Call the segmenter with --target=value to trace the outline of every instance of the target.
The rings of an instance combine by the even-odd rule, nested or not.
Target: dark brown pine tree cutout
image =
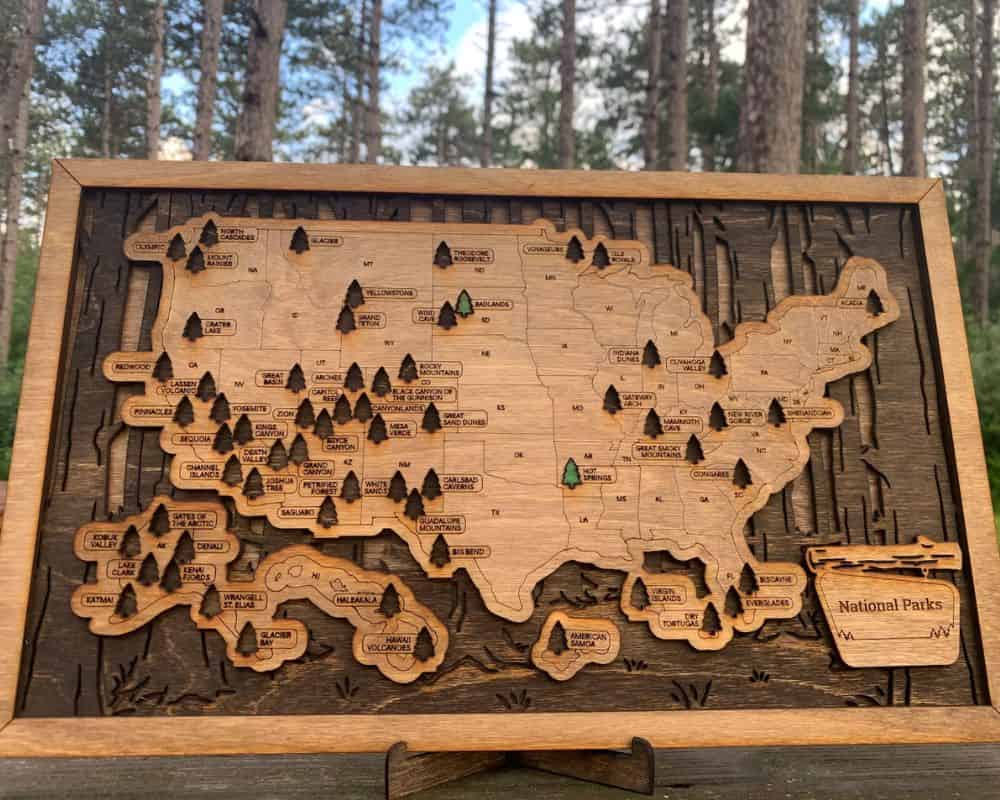
[[[703,614],[703,622],[700,629],[702,633],[716,634],[722,630],[723,628],[718,612],[712,602],[709,602]]]
[[[437,325],[445,330],[449,330],[457,325],[457,316],[449,300],[445,301],[440,309],[437,320]]]
[[[356,329],[355,317],[352,309],[345,302],[338,316],[336,328],[341,334],[348,334]]]
[[[202,250],[200,246],[195,246],[191,252],[185,265],[185,269],[191,273],[196,274],[206,269],[205,258]]]
[[[289,461],[297,465],[300,465],[309,460],[309,455],[307,442],[301,433],[297,433],[289,450]]]
[[[248,416],[244,414],[238,418],[233,431],[235,441],[239,445],[244,445],[254,440],[253,425]]]
[[[630,606],[638,610],[643,610],[650,605],[650,599],[646,585],[644,581],[641,577],[637,577],[633,585],[630,597]]]
[[[221,611],[221,595],[213,583],[208,587],[203,596],[199,609],[199,614],[206,618],[212,618],[218,615]]]
[[[741,457],[736,463],[733,472],[733,476],[732,483],[740,489],[744,489],[753,483],[750,472],[744,460]]]
[[[710,360],[708,371],[710,375],[716,378],[720,378],[728,374],[726,363],[721,353],[717,350],[715,350]]]
[[[138,609],[136,593],[131,583],[127,583],[121,591],[114,611],[115,615],[122,619],[126,619],[135,615]]]
[[[219,428],[213,440],[213,450],[221,454],[229,453],[233,448],[233,436],[228,423],[223,423]]]
[[[164,570],[160,584],[161,588],[171,594],[182,587],[181,573],[175,558],[172,558]]]
[[[340,497],[350,504],[361,497],[361,489],[359,480],[353,470],[350,470],[343,480],[341,487]]]
[[[453,263],[450,249],[446,242],[441,241],[436,248],[433,261],[434,265],[444,269]]]
[[[335,422],[342,425],[350,422],[353,416],[351,405],[346,395],[342,394],[335,403],[333,417]]]
[[[364,377],[363,372],[358,364],[355,362],[350,365],[347,371],[345,378],[344,386],[348,391],[355,392],[359,391],[364,388]]]
[[[286,389],[294,393],[298,393],[302,391],[306,388],[306,382],[304,373],[300,365],[297,362],[289,371],[286,383]]]
[[[426,662],[433,658],[434,654],[434,645],[433,640],[426,626],[422,626],[417,636],[413,652],[414,659],[421,662]]]
[[[398,378],[406,383],[410,383],[419,377],[416,363],[412,356],[408,353],[404,357],[401,363]]]
[[[264,495],[265,491],[262,477],[258,469],[253,467],[245,480],[242,492],[244,496],[251,500],[256,499]]]
[[[354,418],[363,423],[369,421],[373,416],[373,408],[371,402],[366,393],[362,392],[359,396],[355,404],[353,412]]]
[[[390,580],[383,592],[379,607],[379,613],[386,618],[391,618],[397,615],[401,610],[400,596],[392,581]]]
[[[717,344],[724,344],[732,340],[734,336],[733,327],[726,321],[722,321],[720,324],[717,340]]]
[[[622,410],[623,406],[618,391],[612,383],[606,391],[603,402],[603,409],[612,415],[617,413]]]
[[[650,368],[654,368],[662,363],[658,349],[652,340],[648,340],[644,347],[642,359],[643,365]]]
[[[236,455],[232,455],[227,461],[222,476],[222,481],[231,487],[239,485],[243,482],[243,477],[241,463]]]
[[[355,278],[348,287],[345,298],[345,302],[351,309],[355,309],[364,304],[365,302],[363,291],[359,282]]]
[[[415,488],[410,491],[404,509],[404,514],[410,519],[414,521],[425,514],[423,502],[419,491]]]
[[[574,263],[580,262],[584,257],[584,253],[582,245],[578,237],[574,235],[568,243],[565,255],[566,259]]]
[[[560,655],[568,650],[567,636],[564,627],[560,621],[556,621],[551,630],[547,646],[547,650],[555,655]]]
[[[423,497],[430,501],[434,500],[442,494],[439,477],[434,469],[430,468],[426,474],[422,483],[421,493]]]
[[[196,397],[203,402],[207,402],[215,397],[217,393],[214,379],[210,372],[206,371],[200,379],[196,389]]]
[[[130,525],[123,536],[118,548],[118,553],[122,558],[133,559],[141,554],[141,540],[135,525]]]
[[[192,312],[186,321],[182,336],[190,341],[194,342],[203,336],[203,329],[200,317],[196,312]]]
[[[171,530],[169,512],[164,504],[160,503],[154,511],[149,526],[149,532],[156,536],[161,536],[167,533]]]
[[[176,233],[168,245],[167,254],[167,258],[173,261],[178,261],[184,258],[187,253],[186,246],[183,238],[180,233]]]
[[[367,439],[377,445],[389,438],[386,424],[381,414],[375,414],[368,429]]]
[[[429,403],[424,412],[421,424],[422,429],[430,433],[440,430],[442,426],[439,413],[434,403]]]
[[[432,545],[429,559],[430,563],[436,567],[441,568],[450,563],[450,552],[446,540],[440,533],[435,539]]]
[[[218,229],[214,222],[210,219],[204,225],[199,238],[199,243],[208,247],[214,246],[219,240]]]
[[[884,306],[878,293],[873,288],[869,293],[866,300],[866,312],[871,315],[878,316],[885,312]]]
[[[719,403],[715,401],[711,408],[709,418],[709,427],[716,432],[728,427],[727,418],[725,412]]]
[[[141,564],[137,579],[140,584],[147,587],[151,586],[157,583],[160,578],[159,569],[155,558],[151,552],[144,559]]]
[[[329,528],[338,524],[338,516],[335,501],[329,495],[324,498],[317,514],[317,521],[320,526],[324,528]]]
[[[734,618],[740,616],[744,611],[742,599],[735,588],[731,586],[725,595],[724,612],[728,617]]]
[[[325,439],[333,435],[334,428],[332,419],[329,413],[326,409],[322,409],[316,418],[313,430],[314,435],[318,438]],[[348,405],[348,415],[349,413],[349,403]]]
[[[692,434],[686,444],[685,459],[688,463],[696,465],[704,460],[705,456],[700,442],[696,435]]]
[[[389,376],[384,367],[380,366],[373,379],[372,386],[372,392],[378,397],[384,397],[390,393],[392,388]]]
[[[182,427],[186,427],[194,422],[195,418],[195,414],[193,405],[190,399],[185,394],[178,403],[173,416],[173,421]]]
[[[395,502],[400,502],[407,497],[408,490],[405,479],[401,472],[397,470],[392,477],[390,481],[387,496]]]
[[[592,265],[599,269],[603,269],[610,265],[611,262],[608,251],[603,242],[599,242],[594,249],[592,260]]]
[[[237,652],[244,656],[250,656],[255,654],[258,650],[258,640],[256,630],[251,621],[247,621],[244,625],[239,635],[236,647]]]
[[[168,355],[164,350],[158,358],[154,366],[152,376],[162,383],[167,381],[173,378],[172,362]]]
[[[305,398],[298,406],[295,419],[295,426],[301,428],[308,428],[314,426],[316,419],[314,408],[309,398]]]
[[[174,551],[174,559],[178,565],[185,565],[191,563],[195,557],[195,547],[190,532],[184,531],[178,541]]]
[[[281,439],[276,439],[270,449],[268,459],[268,466],[275,471],[281,471],[288,467],[288,453],[286,447]]]
[[[783,408],[778,400],[775,397],[771,402],[768,409],[767,418],[768,423],[774,426],[780,426],[786,422],[785,414]]]
[[[741,572],[739,580],[739,591],[742,595],[747,596],[751,595],[757,592],[759,588],[759,583],[756,575],[749,563],[745,563]]]
[[[649,437],[656,438],[664,433],[660,417],[655,410],[651,408],[647,414],[644,425],[644,434]]]
[[[220,423],[228,421],[231,417],[231,410],[227,399],[224,393],[220,393],[216,397],[213,403],[210,413],[210,417],[213,422]]]
[[[290,244],[290,249],[298,255],[310,249],[310,245],[308,235],[302,226],[298,226],[293,233]]]

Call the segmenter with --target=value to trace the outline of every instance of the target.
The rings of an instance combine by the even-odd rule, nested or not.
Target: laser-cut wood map
[[[396,533],[429,578],[445,578],[465,569],[490,613],[517,623],[533,615],[537,584],[570,560],[627,573],[619,601],[626,620],[645,623],[656,638],[685,640],[699,650],[723,649],[733,636],[800,613],[808,578],[797,563],[757,560],[743,535],[751,516],[801,473],[810,456],[808,433],[842,423],[842,405],[824,396],[827,383],[868,368],[872,355],[860,340],[899,318],[900,307],[877,260],[849,257],[830,294],[786,297],[764,321],[741,323],[719,347],[688,272],[653,262],[644,243],[558,231],[545,220],[528,225],[364,222],[227,218],[212,213],[163,232],[134,234],[125,245],[128,257],[162,264],[163,280],[150,351],[112,353],[101,365],[108,380],[144,384],[122,404],[121,418],[130,427],[162,427],[160,447],[172,456],[168,481],[178,489],[214,491],[247,517],[263,517],[277,529],[307,529],[319,540]],[[189,605],[194,624],[221,632],[233,663],[267,671],[305,651],[304,624],[273,617],[280,603],[295,596],[356,624],[354,656],[398,683],[411,681],[442,664],[448,631],[402,582],[293,545],[263,559],[252,584],[229,582],[224,573],[235,547],[222,504],[194,504],[193,509],[217,515],[212,527],[224,550],[204,549],[205,536],[183,524],[186,503],[164,500],[159,527],[152,506],[137,517],[86,526],[77,536],[76,553],[98,564],[97,581],[79,588],[73,606],[100,635],[134,630],[174,604]],[[618,630],[611,621],[549,618],[531,654],[534,664],[560,680],[618,653]],[[643,556],[654,551],[704,563],[704,593],[684,574],[646,572]],[[566,641],[549,642],[558,621]],[[193,546],[179,555],[184,534]]]

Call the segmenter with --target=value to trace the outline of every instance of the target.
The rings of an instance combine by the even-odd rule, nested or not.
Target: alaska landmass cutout
[[[804,469],[810,430],[842,424],[842,407],[824,396],[827,383],[869,367],[871,356],[861,339],[900,317],[882,266],[871,259],[851,257],[830,295],[786,297],[760,322],[739,323],[730,341],[717,344],[689,272],[652,261],[644,244],[558,231],[546,220],[527,225],[271,220],[206,215],[163,233],[138,232],[126,244],[129,258],[163,265],[162,291],[149,352],[118,352],[102,364],[107,379],[144,384],[120,409],[124,424],[162,428],[161,448],[172,455],[170,482],[180,489],[209,490],[232,499],[238,512],[320,537],[373,536],[388,528],[400,537],[430,578],[446,578],[465,568],[491,613],[516,623],[532,616],[534,586],[569,560],[625,572],[621,610],[661,639],[683,639],[699,649],[720,649],[738,632],[756,631],[767,619],[797,616],[807,576],[798,564],[756,561],[743,536],[748,519]],[[269,555],[252,584],[228,582],[225,569],[239,549],[220,502],[193,504],[160,497],[145,513],[122,521],[90,523],[76,535],[79,557],[98,562],[98,581],[79,588],[73,606],[100,635],[127,633],[173,605],[188,604],[195,624],[220,631],[236,664],[266,671],[303,652],[306,636],[301,622],[273,618],[278,602],[303,597],[356,625],[354,656],[401,683],[438,668],[447,647],[447,628],[396,578],[296,545]],[[576,673],[594,647],[598,664],[617,651],[617,628],[558,618],[543,627],[559,641],[539,648],[535,664],[561,679]],[[706,596],[684,575],[643,572],[643,556],[652,550],[705,563]],[[217,515],[200,529],[184,509]],[[177,558],[185,534],[191,546]],[[578,649],[582,660],[559,654]]]

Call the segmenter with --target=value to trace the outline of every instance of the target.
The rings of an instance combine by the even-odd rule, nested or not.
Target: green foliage
[[[409,154],[413,164],[468,165],[477,163],[479,154],[479,125],[475,111],[465,99],[464,92],[468,82],[456,75],[454,62],[443,67],[429,66],[424,81],[410,92],[408,104],[400,116],[400,121],[414,138]]]
[[[994,506],[1000,510],[1000,321],[995,321],[985,326],[970,322],[967,327],[975,385]]]

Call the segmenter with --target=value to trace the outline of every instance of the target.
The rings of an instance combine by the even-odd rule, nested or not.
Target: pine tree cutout
[[[333,417],[335,422],[342,425],[350,422],[353,416],[351,405],[346,395],[341,394],[335,403]]]
[[[371,402],[366,393],[362,392],[359,396],[355,404],[353,411],[354,418],[360,422],[364,423],[373,418],[373,410]]]
[[[185,269],[191,273],[196,274],[206,269],[205,258],[202,250],[200,246],[195,246],[191,252],[185,265]]]
[[[547,646],[547,650],[557,656],[565,652],[569,649],[565,630],[561,622],[557,620],[551,630]]]
[[[727,427],[728,424],[725,412],[719,403],[715,401],[711,408],[709,418],[709,426],[712,430],[719,431]]]
[[[298,393],[302,391],[306,388],[306,382],[304,373],[300,365],[297,363],[289,370],[285,388],[294,393]]]
[[[335,501],[329,495],[324,498],[317,513],[317,521],[320,526],[324,528],[330,528],[338,523],[338,516]]]
[[[286,468],[288,464],[288,455],[286,447],[281,439],[276,439],[270,448],[267,465],[274,471],[280,471]]]
[[[171,240],[168,246],[167,253],[167,258],[173,261],[178,261],[184,258],[187,254],[186,245],[183,238],[178,232]]]
[[[878,316],[885,312],[884,306],[878,293],[873,288],[869,293],[866,300],[866,312],[871,315]]]
[[[313,434],[318,438],[325,439],[333,435],[334,428],[332,419],[329,413],[326,409],[321,409],[320,413],[316,416],[315,423],[313,427]],[[350,417],[349,403],[348,405],[348,420]]]
[[[308,235],[302,226],[298,226],[293,233],[290,244],[290,249],[298,255],[310,249],[310,245]]]
[[[244,413],[238,419],[235,425],[233,433],[236,443],[241,446],[253,441],[254,437],[253,425],[248,416]]]
[[[182,427],[186,427],[194,422],[195,418],[195,414],[193,405],[190,399],[185,394],[178,403],[173,416],[173,421]]]
[[[372,392],[378,397],[385,397],[393,389],[387,372],[384,367],[380,366],[376,372],[372,384]]]
[[[442,494],[439,477],[434,469],[430,467],[423,480],[421,490],[421,495],[431,502]]]
[[[405,479],[401,472],[397,470],[392,477],[390,481],[387,496],[396,503],[401,502],[406,498],[408,491]]]
[[[387,426],[381,414],[375,414],[368,429],[367,439],[377,445],[384,441],[388,438]]]
[[[150,520],[149,529],[150,533],[158,537],[167,533],[171,530],[169,512],[164,504],[160,503],[155,510]]]
[[[172,558],[164,570],[163,575],[160,581],[160,587],[170,594],[181,588],[182,583],[180,570],[175,558]]]
[[[255,654],[258,650],[258,641],[256,629],[250,621],[247,621],[241,630],[238,639],[236,647],[237,652],[244,656],[250,656]]]
[[[474,313],[474,307],[470,296],[466,289],[462,289],[457,298],[455,308],[456,313],[463,318],[467,318]]]
[[[295,419],[295,426],[301,428],[311,428],[315,423],[316,417],[313,405],[308,397],[302,400],[297,409]]]
[[[630,604],[632,608],[639,610],[643,610],[650,605],[650,599],[646,585],[641,577],[637,577],[634,581],[630,596]]]
[[[121,619],[126,619],[135,615],[138,610],[136,593],[131,583],[127,583],[121,591],[116,605],[113,613]]]
[[[426,626],[423,626],[419,632],[416,639],[413,654],[414,659],[421,662],[429,661],[434,655],[434,645],[433,640]]]
[[[364,377],[363,372],[357,362],[353,362],[348,369],[345,378],[344,386],[349,391],[356,392],[364,388]]]
[[[457,325],[457,317],[453,308],[449,301],[445,301],[440,310],[437,319],[437,325],[445,330],[449,330]]]
[[[733,472],[733,476],[732,483],[740,489],[744,489],[753,483],[750,472],[744,460],[741,457],[736,463]]]
[[[409,492],[404,510],[404,514],[409,518],[414,521],[425,514],[423,502],[419,491],[415,488]]]
[[[578,466],[573,458],[569,458],[564,466],[561,483],[568,488],[573,489],[582,483],[582,479],[579,472]]]
[[[130,525],[123,536],[118,548],[118,552],[121,557],[127,559],[133,559],[141,554],[141,540],[135,525]]]
[[[191,563],[195,558],[195,547],[190,532],[184,531],[178,541],[174,551],[174,559],[178,565],[185,565]]]
[[[199,243],[208,247],[214,246],[219,240],[218,230],[216,225],[210,218],[203,227],[200,236]]]
[[[242,492],[244,496],[251,500],[256,499],[264,495],[265,493],[262,477],[258,469],[253,467],[245,480]]]
[[[745,563],[741,572],[739,580],[739,590],[742,595],[747,596],[751,595],[757,592],[759,588],[759,583],[755,573],[749,563]]]
[[[162,383],[167,381],[173,378],[172,362],[167,353],[163,351],[155,363],[152,376]]]
[[[436,249],[433,261],[434,265],[444,269],[453,263],[450,249],[446,242],[441,241]]]
[[[709,602],[705,609],[703,616],[703,622],[701,628],[701,632],[714,635],[720,632],[723,628],[719,615],[713,603]]]
[[[692,434],[689,439],[686,445],[685,460],[692,465],[696,465],[704,460],[705,456],[700,442],[696,435]]]
[[[379,613],[386,618],[391,618],[397,615],[401,610],[400,596],[393,582],[390,580],[383,591],[379,606]]]
[[[430,433],[434,433],[442,427],[439,413],[434,403],[429,403],[424,412],[421,424],[422,429]]]
[[[565,255],[566,259],[574,263],[580,262],[584,257],[584,252],[580,240],[574,234],[568,243]]]
[[[200,317],[196,312],[192,312],[186,321],[182,336],[188,340],[193,342],[200,338],[204,335],[202,324]]]
[[[297,465],[300,465],[309,460],[309,455],[307,442],[301,433],[297,433],[289,450],[289,461]]]
[[[438,568],[444,567],[451,561],[449,549],[446,540],[440,533],[435,539],[432,545],[429,560],[431,564]]]
[[[160,577],[159,570],[156,560],[152,553],[149,553],[142,562],[140,568],[137,579],[140,584],[147,587],[151,586],[157,583]]]
[[[232,455],[227,461],[223,471],[222,480],[224,483],[232,487],[239,485],[243,482],[243,477],[241,463],[235,455]]]
[[[341,486],[340,497],[348,503],[353,503],[361,497],[361,488],[359,480],[355,473],[352,469],[344,478]]]
[[[213,403],[210,413],[210,418],[213,422],[220,423],[228,421],[231,417],[231,410],[227,399],[224,393],[220,393],[216,397]]]
[[[768,409],[767,418],[768,423],[775,426],[780,426],[786,422],[785,414],[783,408],[778,400],[775,397],[771,402]]]
[[[408,352],[404,357],[401,363],[398,378],[406,383],[410,383],[419,377],[416,362]]]
[[[213,440],[213,450],[221,454],[227,453],[233,450],[233,436],[228,423],[223,423],[219,428]]]
[[[199,614],[206,618],[212,618],[218,615],[221,611],[221,596],[214,584],[211,584],[203,594],[199,609]]]
[[[644,424],[644,434],[649,437],[656,438],[664,433],[660,417],[654,409],[650,408],[647,414]]]
[[[592,265],[599,269],[603,269],[611,264],[610,258],[606,247],[603,242],[599,242],[594,249],[592,260]]]
[[[348,287],[345,298],[345,302],[351,309],[355,309],[364,304],[365,302],[363,291],[359,282],[355,278]]]
[[[642,364],[647,367],[654,368],[662,363],[659,352],[655,344],[652,340],[648,340],[644,347],[642,359]]]
[[[720,378],[728,374],[726,363],[721,353],[717,350],[715,350],[710,360],[708,371],[710,375],[716,378]]]
[[[196,397],[203,402],[207,402],[217,396],[216,384],[214,379],[210,372],[206,371],[200,379],[196,389]]]
[[[338,316],[336,328],[341,334],[348,334],[356,329],[355,315],[349,305],[344,304]]]
[[[730,586],[725,598],[724,607],[724,611],[727,616],[733,618],[737,617],[743,614],[744,610],[742,599],[737,591],[734,587]]]
[[[618,391],[612,383],[606,391],[603,402],[603,409],[612,415],[622,410],[623,406]]]
[[[724,344],[732,340],[734,336],[733,328],[728,321],[722,321],[720,324],[717,339],[717,344]]]

